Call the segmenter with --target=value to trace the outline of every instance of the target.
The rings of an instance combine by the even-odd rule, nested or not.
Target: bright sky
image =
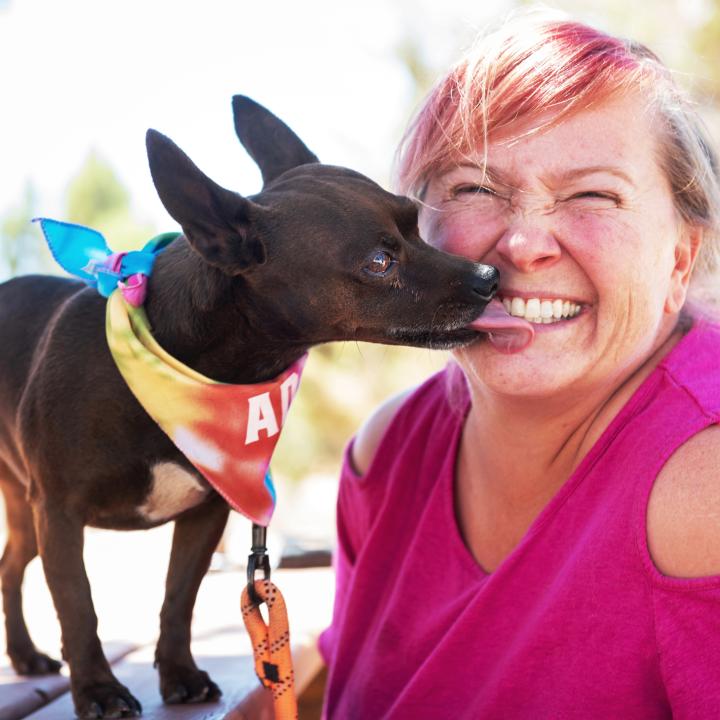
[[[385,184],[394,147],[407,120],[414,88],[396,50],[405,37],[413,37],[433,66],[443,67],[453,60],[470,35],[468,27],[477,27],[508,7],[508,0],[473,2],[465,0],[367,0],[359,2],[277,0],[265,3],[246,0],[123,0],[0,0],[0,96],[2,100],[0,143],[0,217],[19,202],[28,179],[40,192],[38,212],[55,217],[63,212],[65,189],[93,148],[109,162],[131,192],[136,213],[163,228],[174,226],[157,199],[147,168],[143,134],[151,126],[173,138],[207,174],[224,186],[249,194],[260,189],[259,175],[234,136],[230,100],[234,93],[248,94],[285,120],[324,162],[348,165]]]

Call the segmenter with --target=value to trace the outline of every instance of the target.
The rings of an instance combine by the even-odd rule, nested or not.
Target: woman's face
[[[659,140],[641,98],[630,96],[608,101],[533,134],[513,140],[530,127],[519,126],[505,136],[493,138],[487,149],[487,175],[471,161],[429,181],[419,222],[423,238],[440,249],[496,266],[500,271],[500,297],[513,314],[524,314],[537,331],[531,345],[516,354],[503,354],[483,339],[456,353],[461,366],[487,388],[504,394],[545,395],[565,389],[585,389],[605,383],[610,387],[645,360],[669,336],[683,302],[699,236],[680,223],[667,180],[658,165]],[[554,310],[552,320],[540,320]]]

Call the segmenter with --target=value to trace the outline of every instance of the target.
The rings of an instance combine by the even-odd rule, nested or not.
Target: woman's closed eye
[[[494,189],[485,185],[470,183],[462,183],[451,188],[450,194],[452,198],[465,195],[475,195],[495,197],[500,199],[503,197]]]
[[[616,194],[604,191],[583,191],[572,194],[564,200],[571,201],[577,200],[582,201],[587,201],[599,203],[603,203],[607,205],[619,206],[621,202],[620,198]]]

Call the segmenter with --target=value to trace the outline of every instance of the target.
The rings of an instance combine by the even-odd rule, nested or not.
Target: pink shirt
[[[646,507],[653,481],[668,458],[684,441],[720,418],[720,328],[698,322],[640,387],[507,558],[491,575],[480,569],[461,538],[453,509],[453,475],[460,434],[469,401],[465,389],[458,411],[447,401],[445,372],[432,377],[408,399],[392,421],[364,478],[356,476],[346,460],[341,479],[338,512],[337,596],[332,627],[321,637],[321,649],[330,668],[324,712],[331,720],[434,719],[560,720],[720,719],[720,576],[691,579],[666,578],[653,565],[646,544]]]

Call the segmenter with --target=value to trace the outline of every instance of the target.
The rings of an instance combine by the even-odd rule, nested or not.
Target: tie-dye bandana
[[[143,407],[185,456],[232,507],[259,525],[268,526],[275,504],[275,491],[267,468],[299,383],[306,356],[302,357],[280,375],[269,382],[247,385],[235,385],[217,382],[186,366],[163,350],[154,338],[142,302],[152,261],[144,259],[143,270],[138,270],[138,262],[126,270],[124,262],[132,253],[120,257],[110,252],[100,234],[88,228],[42,219],[41,226],[56,259],[65,268],[109,296],[106,315],[106,337],[113,357],[128,386]],[[141,252],[157,254],[178,235],[166,234],[150,241]],[[93,242],[90,250],[78,248],[76,241],[81,244],[89,239]],[[110,272],[114,277],[114,290],[107,276]],[[133,275],[144,275],[129,282],[125,279]]]

